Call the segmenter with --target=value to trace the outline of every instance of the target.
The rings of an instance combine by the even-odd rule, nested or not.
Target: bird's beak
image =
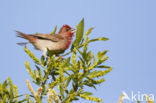
[[[73,28],[69,30],[72,32],[73,33],[77,32],[76,31],[76,29]]]

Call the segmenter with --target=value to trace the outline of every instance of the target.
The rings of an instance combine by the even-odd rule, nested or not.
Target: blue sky
[[[0,29],[1,33],[0,44],[1,49],[0,54],[0,67],[1,65],[0,74],[0,82],[4,81],[9,75],[11,77],[14,83],[16,83],[19,88],[19,92],[22,93],[29,91],[26,86],[25,79],[30,78],[25,68],[24,63],[27,60],[31,62],[30,58],[23,52],[23,47],[16,45],[16,42],[23,41],[22,39],[16,38],[14,30],[18,30],[27,33],[34,33],[38,32],[43,33],[48,33],[52,31],[56,24],[59,28],[64,24],[68,24],[74,27],[77,25],[80,20],[84,17],[85,21],[85,30],[92,26],[95,28],[91,35],[90,34],[91,38],[100,37],[108,37],[110,40],[106,42],[98,42],[89,46],[95,54],[98,50],[109,49],[108,57],[109,55],[109,60],[108,64],[113,67],[113,71],[105,76],[106,82],[105,82],[97,87],[97,90],[92,90],[94,93],[94,95],[103,99],[104,103],[116,103],[123,90],[130,96],[132,91],[136,93],[140,92],[142,94],[152,94],[156,95],[156,84],[154,78],[156,78],[156,39],[156,12],[155,14],[156,6],[156,0],[74,0],[44,0],[0,0]],[[27,47],[36,54],[37,58],[41,56],[41,52],[34,50],[32,46],[30,45]],[[125,100],[126,103],[137,103],[131,101]],[[81,103],[87,102],[88,101],[81,100]]]

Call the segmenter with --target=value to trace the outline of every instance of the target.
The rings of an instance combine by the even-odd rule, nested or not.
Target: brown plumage
[[[69,46],[71,44],[72,38],[74,34],[74,28],[73,30],[70,26],[66,25],[63,25],[58,34],[42,34],[38,33],[34,34],[27,34],[17,31],[16,31],[18,35],[16,36],[22,38],[23,38],[27,40],[37,49],[43,51],[43,55],[46,56],[47,49],[51,51],[54,54],[58,54],[64,52]]]

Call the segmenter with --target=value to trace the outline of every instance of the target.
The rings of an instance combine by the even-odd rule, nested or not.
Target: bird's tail
[[[28,39],[28,35],[19,31],[14,31],[18,34],[16,36],[21,38]]]
[[[31,43],[34,43],[36,39],[37,38],[35,38],[31,35],[26,34],[19,31],[16,31],[17,35],[15,36],[26,39]],[[25,43],[24,42],[24,44],[25,44]]]

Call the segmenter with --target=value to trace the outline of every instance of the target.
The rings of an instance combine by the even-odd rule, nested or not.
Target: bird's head
[[[68,34],[69,32],[71,36],[74,36],[75,29],[72,28],[68,25],[66,24],[62,26],[59,32],[59,34],[68,32]]]
[[[68,40],[68,42],[66,46],[67,49],[71,43],[72,39],[72,38],[74,35],[75,29],[72,28],[68,25],[66,24],[62,26],[59,32],[59,34],[60,34]]]

